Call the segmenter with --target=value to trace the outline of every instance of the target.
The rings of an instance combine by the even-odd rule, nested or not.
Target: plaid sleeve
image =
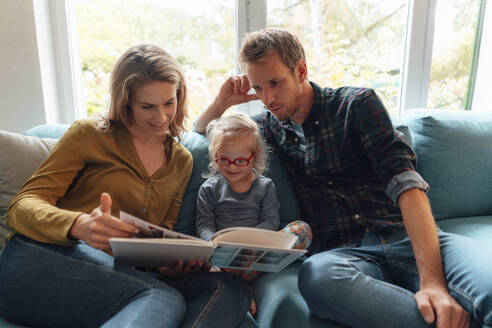
[[[404,142],[393,126],[388,113],[384,106],[373,89],[365,89],[360,93],[355,95],[351,106],[353,107],[350,111],[352,116],[350,121],[354,126],[354,130],[358,132],[358,137],[362,150],[384,183],[389,197],[397,196],[406,188],[401,185],[422,185],[422,189],[426,189],[425,182],[416,171],[416,155],[412,149]],[[405,179],[393,179],[397,176],[407,171],[407,174],[401,175]]]
[[[415,171],[405,171],[394,176],[387,186],[385,191],[388,196],[397,204],[398,197],[404,192],[410,189],[417,188],[422,190],[426,192],[429,190],[429,186],[419,173]]]

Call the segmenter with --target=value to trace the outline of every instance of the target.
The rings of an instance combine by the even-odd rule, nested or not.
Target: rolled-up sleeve
[[[393,177],[388,184],[385,191],[388,196],[397,204],[398,197],[404,192],[410,189],[417,188],[422,190],[426,192],[429,190],[429,185],[422,177],[418,172],[414,171],[406,171],[398,174]]]

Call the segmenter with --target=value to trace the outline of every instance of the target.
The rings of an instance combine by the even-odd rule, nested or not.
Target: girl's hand
[[[159,272],[163,275],[167,277],[175,277],[175,276],[188,274],[193,272],[197,272],[203,270],[208,271],[210,268],[210,262],[205,263],[202,261],[190,261],[184,264],[183,260],[179,260],[174,266],[162,267],[158,267]]]
[[[131,237],[140,231],[135,226],[122,221],[116,218],[111,215],[111,196],[107,193],[101,193],[100,206],[96,208],[89,214],[83,214],[77,217],[69,231],[68,236],[70,238],[82,240],[92,247],[105,250],[110,248],[109,239],[112,237]]]

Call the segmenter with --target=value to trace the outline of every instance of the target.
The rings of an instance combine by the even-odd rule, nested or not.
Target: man
[[[313,255],[302,265],[299,275],[299,288],[312,312],[323,318],[328,318],[353,327],[426,327],[433,322],[439,327],[469,327],[471,313],[476,321],[486,327],[492,326],[492,283],[483,283],[484,269],[475,254],[479,248],[469,239],[440,231],[435,224],[426,194],[428,185],[415,170],[416,155],[398,136],[392,126],[387,112],[372,89],[345,87],[336,89],[322,88],[309,80],[304,50],[299,40],[287,31],[274,29],[266,29],[246,35],[238,58],[247,76],[231,77],[225,82],[214,101],[198,119],[194,128],[202,133],[210,121],[224,113],[229,106],[260,98],[267,110],[256,118],[263,135],[271,148],[282,160],[296,187],[303,216],[313,228]],[[485,268],[488,277],[492,276],[492,268]],[[246,94],[251,87],[257,95]]]

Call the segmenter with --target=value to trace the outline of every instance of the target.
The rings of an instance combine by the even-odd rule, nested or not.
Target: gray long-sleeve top
[[[229,185],[226,179],[223,175],[219,174],[204,182],[199,191],[197,201],[196,230],[201,239],[210,240],[215,232],[230,227],[242,226],[243,227],[254,227],[272,230],[278,230],[280,225],[279,208],[280,207],[275,186],[272,180],[264,176],[259,176],[253,182],[249,190],[243,193],[236,193]]]

